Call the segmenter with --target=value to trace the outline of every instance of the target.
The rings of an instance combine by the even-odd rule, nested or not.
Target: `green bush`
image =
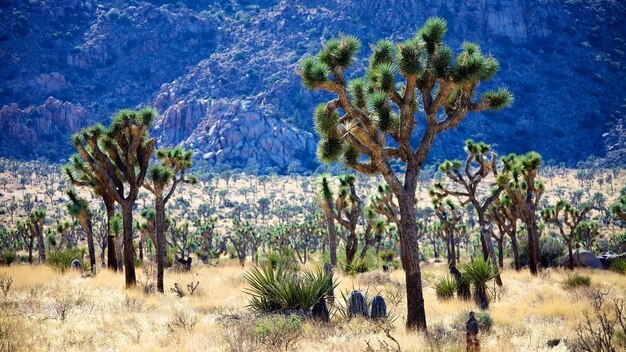
[[[288,316],[276,315],[271,315],[260,319],[256,321],[253,330],[254,335],[259,342],[269,348],[269,350],[291,350],[294,346],[302,337],[304,330],[300,317],[293,314]]]
[[[353,262],[345,267],[345,272],[350,275],[355,275],[359,273],[364,273],[370,270],[370,268],[368,262],[364,259],[357,258],[353,260]]]
[[[575,274],[568,276],[568,277],[563,283],[563,285],[564,289],[569,290],[574,289],[580,287],[589,287],[591,283],[591,279],[589,276],[577,274]]]
[[[306,271],[299,273],[291,268],[279,266],[275,268],[266,263],[251,269],[243,275],[249,287],[244,291],[250,296],[249,307],[258,312],[266,313],[283,312],[301,312],[307,315],[316,303],[326,299],[328,295],[337,285],[331,274],[325,273],[322,267],[316,271]]]
[[[540,259],[542,267],[546,268],[551,267],[556,267],[560,266],[560,259],[565,255],[566,247],[563,242],[555,238],[545,237],[540,239]],[[528,265],[528,243],[525,236],[520,236],[519,240],[520,246],[519,245],[520,262],[522,266]]]
[[[395,254],[393,250],[389,249],[390,250],[383,251],[379,253],[379,257],[382,258],[380,259],[386,262],[391,262],[394,258]]]
[[[480,331],[482,331],[487,332],[491,330],[493,323],[493,321],[488,311],[480,311],[476,313],[475,318],[477,319],[479,326]]]
[[[75,259],[81,260],[81,266],[84,267],[82,260],[85,254],[85,248],[74,248],[70,249],[63,249],[48,251],[46,259],[46,264],[50,266],[55,269],[59,270],[63,272],[71,267],[71,262]]]
[[[622,259],[614,260],[610,267],[612,271],[622,274],[626,274],[626,260]]]
[[[293,250],[286,248],[279,251],[270,251],[267,253],[265,263],[275,269],[279,266],[285,268],[289,268],[295,270],[299,270],[299,265],[295,257]]]
[[[8,266],[12,264],[17,258],[16,254],[14,252],[10,251],[7,251],[1,254],[3,255],[0,258],[0,265],[6,265]]]
[[[438,299],[443,300],[448,300],[454,297],[454,294],[457,288],[456,280],[448,275],[446,275],[438,278],[435,284],[436,295]]]

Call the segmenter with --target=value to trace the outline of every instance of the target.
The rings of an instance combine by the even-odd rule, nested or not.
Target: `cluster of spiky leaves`
[[[321,268],[315,271],[305,271],[301,273],[296,272],[291,266],[278,265],[274,267],[269,263],[251,269],[243,275],[248,287],[245,292],[250,296],[249,307],[260,313],[291,312],[298,311],[309,312],[315,304],[325,301],[329,293],[333,292],[337,284],[332,275]]]
[[[517,155],[512,153],[502,158],[503,168],[503,173],[499,175],[497,181],[499,185],[507,186],[514,190],[517,189],[524,191],[527,187],[529,182],[534,182],[534,186],[538,191],[543,192],[544,186],[540,180],[536,180],[537,172],[542,163],[542,159],[539,153],[533,151],[523,155]]]
[[[85,199],[79,196],[77,192],[74,188],[70,188],[66,190],[66,194],[70,200],[66,204],[68,211],[72,217],[78,217],[89,214],[89,202]]]
[[[352,146],[356,144],[346,141],[345,134],[354,126],[364,127],[370,131],[372,127],[383,134],[389,132],[395,139],[400,130],[400,117],[392,102],[398,105],[406,93],[407,84],[398,84],[399,75],[407,82],[417,80],[414,88],[419,94],[437,92],[437,87],[446,86],[444,110],[451,113],[463,105],[477,111],[485,109],[499,110],[512,104],[513,96],[507,88],[488,91],[475,99],[475,87],[482,81],[489,81],[499,69],[499,63],[493,56],[484,54],[476,43],[465,42],[455,59],[453,51],[442,42],[448,29],[445,19],[435,17],[427,20],[423,27],[418,30],[413,38],[397,44],[384,39],[371,46],[372,51],[365,77],[355,78],[346,84],[344,76],[345,69],[351,66],[362,44],[356,37],[340,35],[338,39],[332,39],[326,42],[318,54],[301,60],[299,73],[302,77],[303,85],[309,89],[323,89],[339,92],[339,100],[350,97],[350,108],[333,103],[319,105],[314,112],[315,129],[320,137],[317,153],[319,160],[328,163],[340,160],[348,166],[353,166],[361,159],[372,157]],[[410,104],[414,115],[417,110],[417,93]],[[358,108],[358,114],[347,111]],[[339,109],[345,112],[344,116],[339,115]]]

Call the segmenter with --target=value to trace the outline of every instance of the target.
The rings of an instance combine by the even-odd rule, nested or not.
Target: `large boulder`
[[[618,254],[620,255],[610,252],[603,252],[605,253],[601,253],[598,257],[602,264],[605,269],[609,269],[615,260],[626,260],[626,253]]]
[[[603,267],[602,263],[594,253],[588,251],[577,249],[573,251],[574,263],[574,267],[583,267],[595,269],[602,269]],[[562,264],[564,266],[568,266],[570,258],[568,254],[563,257]]]

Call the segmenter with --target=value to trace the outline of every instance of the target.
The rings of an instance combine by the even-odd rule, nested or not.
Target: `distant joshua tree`
[[[306,88],[327,91],[336,94],[337,98],[317,107],[314,116],[315,128],[321,139],[318,145],[318,158],[326,164],[340,160],[347,166],[363,174],[381,174],[398,200],[400,215],[398,230],[400,239],[401,258],[406,277],[408,303],[407,327],[422,330],[427,329],[419,261],[419,248],[414,198],[420,171],[437,136],[441,133],[458,125],[469,112],[500,109],[511,105],[513,97],[507,89],[486,92],[476,98],[476,89],[480,82],[490,80],[499,69],[498,61],[490,55],[483,54],[477,44],[466,42],[455,60],[453,51],[442,42],[447,29],[447,22],[440,18],[430,18],[414,37],[396,45],[384,39],[371,47],[373,51],[365,77],[347,81],[345,71],[353,62],[362,44],[354,36],[345,36],[327,41],[317,56],[304,58],[299,73]],[[417,146],[411,144],[418,113],[425,116],[424,132]],[[391,162],[395,159],[403,163],[404,177],[400,177],[391,167]],[[405,81],[402,85],[395,84],[398,74]],[[395,143],[387,143],[387,138],[392,138]]]
[[[65,192],[69,199],[68,203],[66,203],[67,208],[71,216],[78,220],[87,238],[88,250],[90,261],[90,267],[93,272],[96,267],[96,259],[94,241],[93,235],[92,214],[89,208],[88,201],[79,196],[78,195],[75,189],[71,188]]]
[[[72,137],[72,141],[84,163],[88,163],[98,183],[106,190],[106,194],[112,196],[121,207],[123,227],[123,252],[125,271],[125,281],[127,289],[136,286],[136,277],[134,264],[133,231],[133,207],[147,173],[150,158],[153,152],[156,141],[148,136],[148,130],[151,126],[156,113],[151,109],[144,109],[137,111],[124,109],[115,113],[109,129],[97,124],[83,130]]]
[[[574,268],[574,260],[572,247],[577,234],[578,229],[591,209],[589,205],[585,204],[579,209],[578,209],[568,202],[560,199],[555,206],[542,209],[541,214],[542,219],[547,223],[553,224],[558,228],[559,232],[568,246],[569,260],[568,266],[572,271]]]
[[[155,197],[155,209],[156,213],[155,226],[156,253],[157,263],[157,291],[163,293],[164,291],[163,278],[166,259],[166,238],[165,233],[166,229],[165,206],[176,190],[179,183],[197,183],[196,178],[185,174],[192,166],[192,151],[186,151],[179,147],[172,149],[163,149],[157,150],[156,155],[160,160],[160,164],[152,166],[148,172],[148,182],[144,182],[143,186],[151,192]]]
[[[45,209],[36,209],[29,214],[28,227],[32,237],[37,238],[39,259],[40,263],[45,262],[46,258],[45,244],[44,239],[44,222],[46,217],[46,213]]]

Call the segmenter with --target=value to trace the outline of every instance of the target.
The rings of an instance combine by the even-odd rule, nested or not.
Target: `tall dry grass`
[[[201,283],[194,294],[180,298],[173,292],[145,295],[141,289],[124,290],[122,274],[102,271],[95,277],[83,278],[80,274],[70,272],[63,274],[46,267],[17,266],[0,268],[0,276],[13,278],[14,283],[6,298],[2,298],[0,325],[0,351],[209,351],[248,350],[262,349],[264,345],[254,342],[252,314],[246,307],[245,283],[242,277],[243,270],[234,263],[227,262],[215,267],[194,267],[194,273],[167,273],[165,285],[168,290],[176,282],[182,287],[195,278]],[[565,341],[552,349],[546,343],[553,339],[575,339],[574,332],[583,317],[582,312],[589,308],[586,298],[579,290],[566,291],[562,283],[569,275],[568,271],[551,269],[534,278],[527,272],[503,271],[505,288],[498,292],[489,312],[493,321],[492,330],[480,334],[483,351],[567,351]],[[403,327],[406,306],[402,271],[387,273],[373,272],[352,276],[339,275],[339,291],[348,291],[356,288],[384,295],[397,318],[390,326],[389,334],[398,341],[403,351],[464,351],[464,326],[469,310],[477,310],[473,303],[454,300],[443,302],[437,300],[433,287],[435,278],[446,273],[443,264],[432,264],[424,268],[426,309],[429,327],[429,336],[408,332]],[[376,351],[395,344],[380,325],[363,320],[341,321],[337,317],[329,324],[305,323],[300,337],[293,349],[301,351],[364,351],[369,346]],[[612,272],[580,270],[582,274],[590,276],[593,287],[611,288],[614,294],[623,296],[626,291],[626,277]]]

